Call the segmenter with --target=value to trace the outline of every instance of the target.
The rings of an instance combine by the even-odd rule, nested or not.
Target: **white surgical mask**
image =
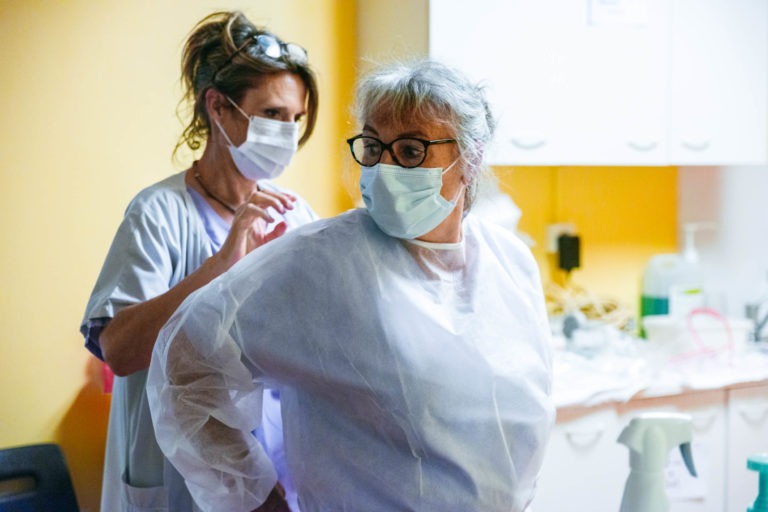
[[[441,196],[442,175],[448,172],[458,160],[458,158],[444,170],[440,168],[405,168],[393,165],[379,163],[371,167],[361,167],[360,187],[365,205],[373,219],[382,231],[395,238],[414,239],[431,231],[447,218],[454,209],[462,188],[451,202]]]
[[[298,123],[281,121],[254,116],[249,116],[231,99],[227,98],[249,121],[246,139],[240,146],[234,146],[218,120],[214,120],[227,141],[229,150],[235,165],[241,174],[248,179],[254,181],[262,179],[273,179],[279,176],[289,164],[298,147]]]

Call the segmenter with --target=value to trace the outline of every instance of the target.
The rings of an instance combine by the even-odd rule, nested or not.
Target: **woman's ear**
[[[221,121],[223,110],[229,105],[226,105],[226,100],[221,93],[210,87],[205,93],[205,103],[208,116],[211,121]]]

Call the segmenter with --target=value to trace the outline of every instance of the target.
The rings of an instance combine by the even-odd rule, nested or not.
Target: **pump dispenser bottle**
[[[670,507],[666,492],[664,472],[668,462],[669,451],[673,448],[679,446],[686,466],[691,475],[696,476],[691,450],[693,428],[690,416],[674,413],[646,413],[631,420],[629,424],[620,434],[618,442],[628,447],[630,451],[630,471],[623,494],[620,512],[668,512]]]
[[[695,243],[695,233],[704,229],[713,229],[717,226],[712,223],[688,223],[683,225],[683,247],[681,253],[657,254],[651,258],[644,272],[642,282],[642,294],[640,302],[640,316],[659,315],[684,316],[691,310],[704,305],[704,277]]]
[[[747,512],[768,512],[768,452],[756,455],[750,456],[747,461],[747,465],[748,469],[758,471],[759,473],[759,489],[757,498],[752,506],[747,509]]]

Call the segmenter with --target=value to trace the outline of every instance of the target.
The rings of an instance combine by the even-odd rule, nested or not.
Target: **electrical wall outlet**
[[[560,223],[555,223],[547,226],[546,239],[546,251],[550,254],[554,254],[558,252],[558,237],[563,234],[576,235],[577,233],[575,224],[571,222],[564,222]]]

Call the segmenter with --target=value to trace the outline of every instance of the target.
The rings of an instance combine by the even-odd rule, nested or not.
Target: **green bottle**
[[[759,488],[758,495],[753,505],[747,509],[747,512],[768,512],[768,453],[763,453],[748,457],[747,464],[747,468],[759,472]]]

